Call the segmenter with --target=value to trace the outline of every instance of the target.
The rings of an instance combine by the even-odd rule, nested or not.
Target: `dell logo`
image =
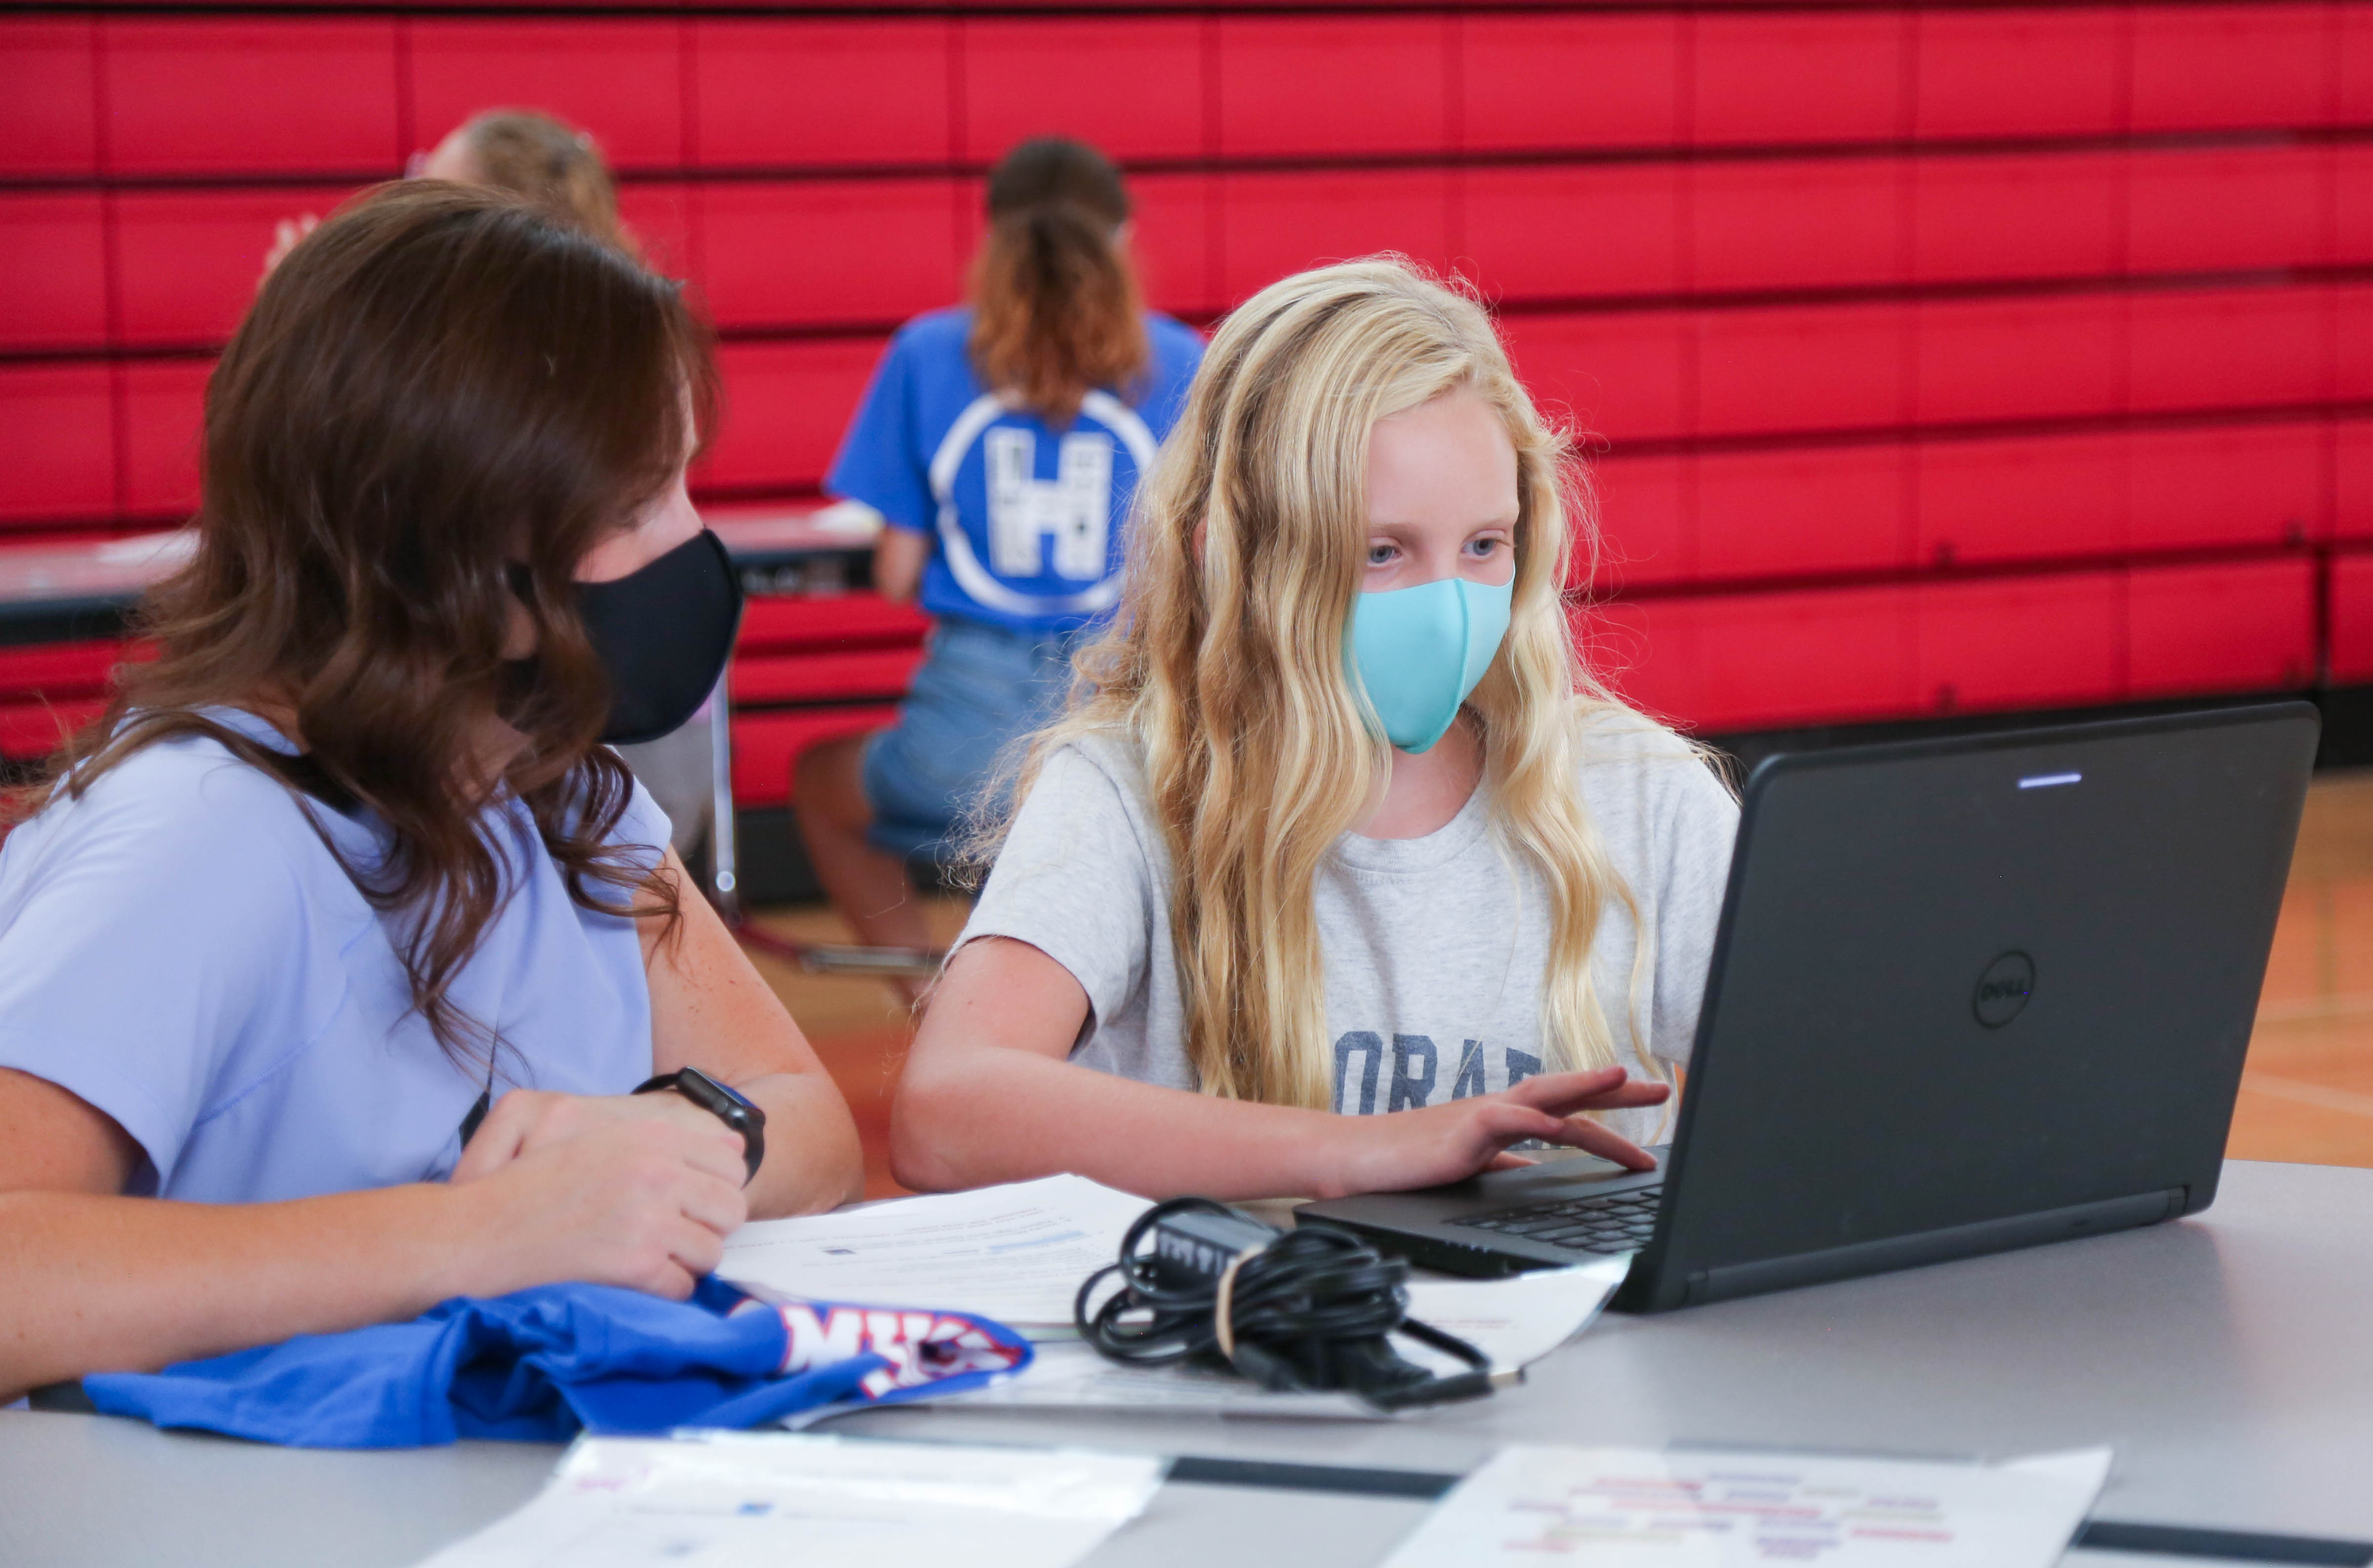
[[[2035,975],[2034,962],[2025,953],[2014,950],[1996,958],[1980,977],[1974,998],[1974,1011],[1977,1020],[1987,1028],[1999,1028],[2008,1024],[2026,1007],[2033,989]]]

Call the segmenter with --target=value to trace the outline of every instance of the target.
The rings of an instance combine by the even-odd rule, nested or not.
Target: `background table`
[[[2108,1443],[2119,1457],[2096,1517],[2373,1540],[2373,1318],[2364,1300],[2373,1274],[2373,1170],[2231,1163],[2217,1204],[2199,1218],[2132,1233],[1642,1318],[1610,1316],[1501,1397],[1413,1421],[1375,1424],[919,1409],[867,1412],[829,1429],[870,1435],[1110,1448],[1443,1471],[1467,1470],[1503,1441],[1732,1444],[1997,1457]],[[66,1564],[404,1564],[498,1516],[538,1489],[559,1451],[536,1445],[471,1444],[446,1450],[375,1454],[304,1452],[156,1432],[126,1421],[0,1411],[0,1562],[18,1568]],[[1419,1501],[1175,1483],[1090,1561],[1099,1566],[1216,1562],[1341,1568],[1377,1562],[1422,1514]],[[2078,1551],[2070,1560],[2139,1567],[2158,1558]]]
[[[0,545],[0,648],[116,635],[143,591],[186,561],[194,536],[183,530],[117,540],[39,546]],[[810,506],[792,509],[722,510],[709,521],[753,591],[800,591],[818,570],[835,574],[835,588],[863,572],[871,555],[873,531],[849,526],[844,515]]]

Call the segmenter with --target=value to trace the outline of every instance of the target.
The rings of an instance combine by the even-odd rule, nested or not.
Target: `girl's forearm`
[[[846,1104],[829,1077],[820,1071],[776,1073],[734,1086],[767,1115],[765,1161],[746,1193],[752,1220],[819,1212],[860,1196],[863,1185],[862,1158],[855,1125]]]
[[[1343,1119],[1329,1113],[1229,1100],[1127,1080],[1022,1049],[982,1048],[956,1052],[909,1067],[893,1117],[893,1167],[901,1183],[924,1190],[947,1190],[1070,1172],[1156,1199],[1192,1193],[1224,1199],[1331,1196],[1339,1165]]]
[[[485,1200],[463,1188],[420,1185],[291,1201],[246,1205],[217,1205],[47,1191],[0,1194],[0,1403],[43,1384],[103,1370],[145,1370],[309,1333],[331,1332],[415,1316],[442,1298],[472,1289],[467,1260],[483,1250],[468,1242]]]

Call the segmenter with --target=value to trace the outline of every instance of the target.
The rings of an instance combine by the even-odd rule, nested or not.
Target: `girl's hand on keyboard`
[[[1577,1114],[1585,1110],[1657,1106],[1670,1094],[1666,1085],[1630,1079],[1619,1066],[1596,1071],[1537,1075],[1506,1091],[1415,1110],[1339,1118],[1331,1166],[1338,1176],[1322,1197],[1415,1188],[1460,1180],[1487,1170],[1515,1167],[1531,1163],[1508,1152],[1510,1145],[1530,1139],[1576,1148],[1640,1172],[1655,1168],[1655,1160],[1630,1141]]]

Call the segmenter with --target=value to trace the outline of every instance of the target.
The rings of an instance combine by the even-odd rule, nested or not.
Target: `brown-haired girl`
[[[0,850],[0,1394],[98,1369],[131,1369],[415,1314],[442,1298],[585,1280],[684,1296],[743,1217],[821,1210],[854,1194],[860,1168],[849,1114],[805,1041],[665,850],[668,824],[602,741],[672,727],[707,696],[733,639],[739,585],[685,496],[684,468],[713,398],[706,341],[673,288],[614,249],[509,197],[418,181],[368,193],[308,237],[267,282],[209,382],[196,556],[146,607],[157,660],[131,667],[111,712],[62,754]]]
[[[1050,138],[1023,143],[998,164],[988,183],[988,234],[974,266],[969,307],[926,314],[901,330],[883,357],[824,487],[880,510],[889,524],[875,550],[874,584],[894,601],[915,596],[938,620],[927,659],[893,728],[810,750],[799,763],[794,800],[813,864],[833,902],[869,942],[920,948],[929,939],[921,910],[906,897],[906,859],[934,849],[976,801],[1000,749],[1051,713],[1068,682],[1072,647],[1118,603],[1124,521],[1137,485],[1178,413],[1202,343],[1180,322],[1143,311],[1126,245],[1131,206],[1118,173],[1099,153],[1076,142]]]

